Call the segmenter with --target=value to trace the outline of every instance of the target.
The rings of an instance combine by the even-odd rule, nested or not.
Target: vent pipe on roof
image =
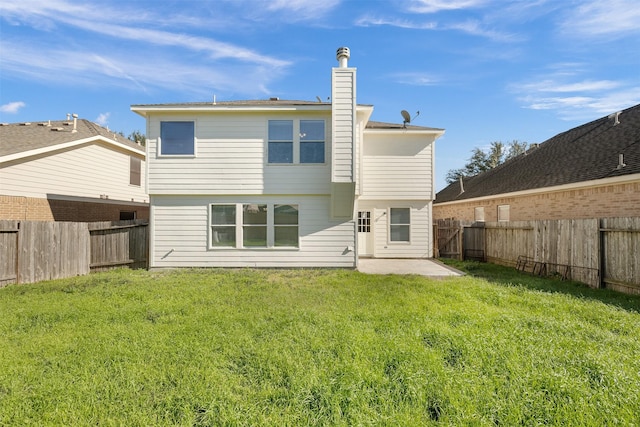
[[[614,121],[613,125],[615,126],[619,124],[620,123],[619,118],[621,111],[620,111],[613,113],[608,116],[609,119],[613,119]]]
[[[616,170],[619,170],[625,167],[626,165],[624,162],[624,154],[619,154],[619,162],[616,168]]]
[[[66,115],[66,119],[68,122],[71,118],[71,115],[72,114],[68,113]]]
[[[77,122],[78,114],[73,114],[73,128],[71,132],[73,133],[77,133]]]
[[[460,194],[464,193],[465,189],[464,191],[463,177],[461,174],[459,177],[460,193]]]
[[[336,55],[337,59],[339,62],[339,68],[347,68],[348,66],[348,60],[350,57],[350,49],[347,47],[341,47],[337,49],[337,53]]]

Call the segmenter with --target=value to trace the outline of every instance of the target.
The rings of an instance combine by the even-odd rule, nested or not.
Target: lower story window
[[[390,208],[390,241],[395,242],[410,242],[410,208]]]
[[[236,247],[236,205],[211,205],[211,228],[212,246],[217,247]]]
[[[274,205],[274,246],[279,247],[298,247],[298,207],[295,205]]]
[[[298,206],[289,204],[212,204],[210,208],[211,248],[250,248],[299,247]]]

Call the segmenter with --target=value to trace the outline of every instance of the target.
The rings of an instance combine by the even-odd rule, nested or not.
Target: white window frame
[[[388,244],[393,245],[410,245],[412,238],[412,209],[409,207],[389,207],[387,210],[387,215],[388,219],[387,224],[387,236]],[[409,227],[409,240],[405,241],[399,241],[391,240],[391,229],[392,225],[407,226]],[[391,224],[391,211],[394,209],[408,209],[409,213],[409,223],[395,224]]]
[[[197,135],[197,124],[195,120],[184,120],[174,119],[172,120],[161,120],[159,124],[160,128],[158,136],[157,152],[157,156],[163,158],[193,158],[197,157],[197,143],[198,139],[196,135]],[[193,154],[162,154],[162,124],[171,122],[177,122],[192,123],[194,136],[193,137]]]
[[[485,222],[485,211],[484,207],[475,207],[474,210],[474,221],[479,222]]]
[[[282,118],[275,117],[267,119],[266,125],[265,150],[264,156],[266,165],[273,166],[281,166],[304,165],[312,166],[315,165],[326,165],[329,154],[328,153],[328,130],[327,126],[328,121],[324,118],[313,117],[293,118]],[[269,162],[269,121],[291,121],[293,129],[293,157],[291,163],[285,163]],[[301,142],[300,123],[302,121],[322,121],[324,124],[324,162],[320,163],[300,163],[300,156]]]
[[[292,203],[255,203],[249,202],[233,203],[222,203],[210,203],[208,206],[208,241],[207,245],[209,250],[300,250],[300,205]],[[244,246],[243,242],[244,236],[244,226],[252,226],[249,224],[245,225],[243,221],[243,207],[246,205],[267,205],[267,237],[266,246]],[[235,246],[217,246],[213,245],[213,237],[214,239],[213,227],[217,226],[212,223],[213,218],[212,211],[212,206],[235,206],[235,225],[228,224],[229,227],[233,226],[235,229]],[[275,246],[275,227],[297,227],[298,231],[297,246]],[[287,205],[294,206],[298,212],[298,222],[296,225],[292,224],[282,224],[278,225],[274,224],[275,213],[274,212],[275,206],[280,206]],[[225,225],[216,225],[220,227]]]

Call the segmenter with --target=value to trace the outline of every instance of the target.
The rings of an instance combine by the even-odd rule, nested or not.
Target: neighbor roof
[[[437,193],[435,203],[441,203],[542,188],[640,173],[640,104],[617,113],[609,115],[559,134],[529,150],[524,154],[510,160],[495,168],[475,176],[463,179],[464,192],[460,192],[460,184],[456,182]],[[623,155],[625,166],[619,168],[619,154]]]
[[[55,147],[64,144],[88,142],[94,139],[100,139],[130,150],[134,150],[140,154],[144,154],[144,148],[132,141],[86,119],[77,119],[77,132],[73,132],[73,120],[4,124],[0,124],[0,157],[7,156]]]

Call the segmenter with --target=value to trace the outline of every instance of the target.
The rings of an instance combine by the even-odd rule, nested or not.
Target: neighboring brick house
[[[148,197],[145,192],[145,151],[143,147],[96,124],[84,119],[73,117],[64,121],[0,124],[0,219],[56,221],[110,221],[124,219],[147,219],[149,215]]]
[[[623,217],[640,217],[640,104],[632,107],[561,133],[531,149],[526,153],[508,161],[494,169],[452,184],[437,193],[433,208],[434,219],[455,219],[467,221],[502,221]]]

